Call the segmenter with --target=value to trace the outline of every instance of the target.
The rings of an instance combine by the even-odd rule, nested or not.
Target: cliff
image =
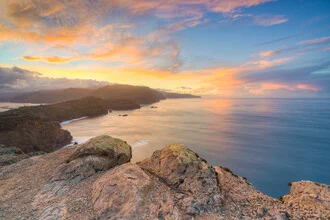
[[[77,118],[86,117],[93,117],[107,114],[109,110],[115,109],[113,110],[123,109],[127,110],[140,108],[140,106],[128,100],[106,100],[94,97],[88,97],[80,99],[51,105],[46,105],[23,107],[0,113],[0,145],[4,148],[19,148],[24,154],[35,152],[51,152],[58,148],[71,143],[72,137],[68,131],[61,129],[60,122]],[[6,162],[9,163],[14,160],[10,160]]]
[[[136,164],[129,163],[132,155],[130,146],[124,141],[106,136],[101,136],[92,139],[84,144],[66,147],[52,153],[23,160],[17,163],[0,169],[0,218],[7,219],[174,219],[328,219],[330,215],[330,186],[306,181],[292,183],[291,192],[280,200],[264,195],[256,189],[244,178],[239,177],[226,168],[211,165],[185,146],[178,144],[172,144],[159,151],[154,152],[152,156]]]

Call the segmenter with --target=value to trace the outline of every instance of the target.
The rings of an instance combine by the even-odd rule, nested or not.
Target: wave
[[[150,143],[146,140],[138,140],[140,141],[136,141],[136,142],[132,144],[132,147],[138,147],[146,145],[147,145]]]
[[[64,121],[59,124],[64,125],[80,120],[86,119],[89,117],[86,116],[78,118],[65,121]]]

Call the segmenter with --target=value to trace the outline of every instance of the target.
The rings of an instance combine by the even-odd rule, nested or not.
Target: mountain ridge
[[[8,102],[23,103],[44,103],[46,104],[63,102],[78,99],[90,96],[96,97],[109,100],[120,99],[131,100],[137,104],[151,104],[162,100],[174,98],[200,98],[199,96],[195,96],[188,94],[184,94],[164,92],[157,90],[144,86],[137,86],[117,84],[113,84],[97,88],[73,88],[50,90],[43,90],[32,92],[28,92],[16,94],[11,93],[7,95],[3,94],[0,98],[0,101]]]

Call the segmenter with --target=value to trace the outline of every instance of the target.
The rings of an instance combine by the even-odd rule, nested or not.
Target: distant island
[[[187,99],[192,98],[201,98],[201,96],[198,96],[190,94],[180,93],[166,92],[162,92],[165,96],[166,98],[171,99],[178,99],[189,98]]]

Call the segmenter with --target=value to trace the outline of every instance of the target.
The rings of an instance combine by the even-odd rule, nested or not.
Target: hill
[[[140,86],[136,86],[115,84],[113,85],[109,85],[95,89],[77,88],[72,88],[56,90],[43,90],[35,92],[24,93],[18,94],[4,94],[0,96],[0,101],[8,102],[25,103],[55,103],[78,99],[85,97],[91,96],[98,97],[103,99],[112,100],[130,100],[137,104],[150,104],[169,98],[200,98],[200,97],[187,94],[182,94],[163,92],[148,87]]]

